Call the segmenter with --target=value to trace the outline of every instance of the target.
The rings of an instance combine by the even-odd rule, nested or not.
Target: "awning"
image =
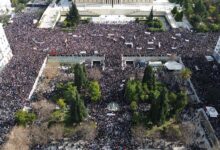
[[[182,70],[183,69],[183,65],[182,64],[175,61],[169,61],[164,64],[164,66],[169,70]]]

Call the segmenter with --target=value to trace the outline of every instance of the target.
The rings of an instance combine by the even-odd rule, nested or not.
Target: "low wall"
[[[214,150],[219,150],[219,145],[220,147],[218,139],[215,134],[215,132],[204,110],[205,109],[199,109],[198,111],[200,115],[200,119],[202,127],[203,127],[206,134],[207,134],[206,136],[208,140],[210,143],[210,147]]]
[[[44,61],[41,67],[37,77],[35,80],[34,84],[30,93],[28,97],[28,100],[30,100],[37,86],[39,79],[41,76],[46,65],[47,61],[47,56],[44,60]]]
[[[193,94],[195,97],[197,103],[201,103],[201,102],[198,96],[193,84],[192,83],[190,79],[187,80],[187,81],[193,93]],[[180,59],[180,63],[185,67],[184,62],[183,64],[181,57]],[[192,98],[192,97],[191,96],[191,98]],[[194,99],[194,98],[193,97],[193,99]]]

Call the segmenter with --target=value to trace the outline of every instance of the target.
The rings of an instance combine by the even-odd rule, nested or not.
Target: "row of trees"
[[[141,103],[146,102],[151,105],[151,107],[148,116],[146,113],[145,116],[147,115],[148,120],[152,122],[154,124],[163,124],[166,120],[179,114],[187,104],[188,102],[187,95],[185,92],[181,91],[176,94],[175,93],[170,91],[160,82],[156,80],[155,73],[152,68],[151,66],[147,66],[145,70],[142,82],[137,80],[131,80],[126,83],[125,94],[126,99],[130,102],[130,106],[135,120],[135,124],[137,121],[142,119],[137,119],[139,114],[138,109],[138,103]]]
[[[205,0],[171,0],[169,1],[174,2],[179,4],[184,7],[183,8],[184,12],[189,19],[191,23],[195,29],[196,30],[200,32],[213,31],[219,31],[220,29],[220,11],[219,9],[220,3],[219,1]]]

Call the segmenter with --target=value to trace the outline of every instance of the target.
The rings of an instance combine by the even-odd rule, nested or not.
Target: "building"
[[[214,50],[214,51],[213,55],[218,63],[220,63],[220,36],[218,40],[218,41]]]
[[[0,24],[0,72],[4,67],[8,62],[9,62],[13,55],[12,56],[12,52],[6,36],[3,28],[2,24]]]
[[[6,14],[10,13],[12,9],[11,5],[11,1],[9,0],[1,0],[0,5],[0,15],[5,14]]]
[[[75,0],[73,1],[77,4],[142,4],[149,3],[153,3],[153,0]]]

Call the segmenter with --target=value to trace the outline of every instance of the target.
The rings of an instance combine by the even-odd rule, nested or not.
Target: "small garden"
[[[132,115],[132,122],[134,130],[140,127],[142,127],[145,136],[149,136],[153,135],[158,132],[162,135],[168,135],[168,130],[173,131],[174,135],[181,137],[181,134],[179,128],[179,119],[181,113],[188,103],[188,97],[185,90],[184,86],[187,79],[191,76],[191,72],[189,69],[185,69],[175,75],[181,80],[175,79],[177,80],[175,84],[171,85],[166,81],[165,81],[163,77],[158,76],[164,76],[164,71],[162,68],[156,71],[150,66],[147,66],[144,72],[144,75],[142,81],[136,79],[134,80],[128,80],[126,84],[125,91],[125,98],[130,104],[130,108]]]
[[[164,31],[163,27],[163,23],[161,22],[162,21],[156,18],[154,18],[153,12],[153,8],[152,8],[150,13],[148,17],[146,19],[146,23],[145,23],[147,27],[147,30],[153,32]]]
[[[29,110],[18,110],[15,115],[15,120],[18,126],[22,126],[24,128],[29,131],[32,136],[30,145],[34,146],[38,144],[42,145],[47,143],[53,140],[57,140],[74,135],[75,133],[80,134],[82,133],[82,138],[88,140],[89,137],[89,140],[96,135],[96,122],[88,120],[88,111],[85,103],[98,103],[101,99],[101,91],[100,86],[98,81],[94,80],[89,80],[87,76],[87,71],[84,65],[74,64],[72,65],[68,65],[68,70],[65,71],[69,74],[74,74],[74,79],[70,80],[57,81],[57,77],[54,76],[51,80],[55,86],[54,90],[47,94],[50,95],[48,100],[39,100],[40,96],[36,97],[37,101],[32,104],[33,108]],[[56,82],[53,81],[56,80]]]

